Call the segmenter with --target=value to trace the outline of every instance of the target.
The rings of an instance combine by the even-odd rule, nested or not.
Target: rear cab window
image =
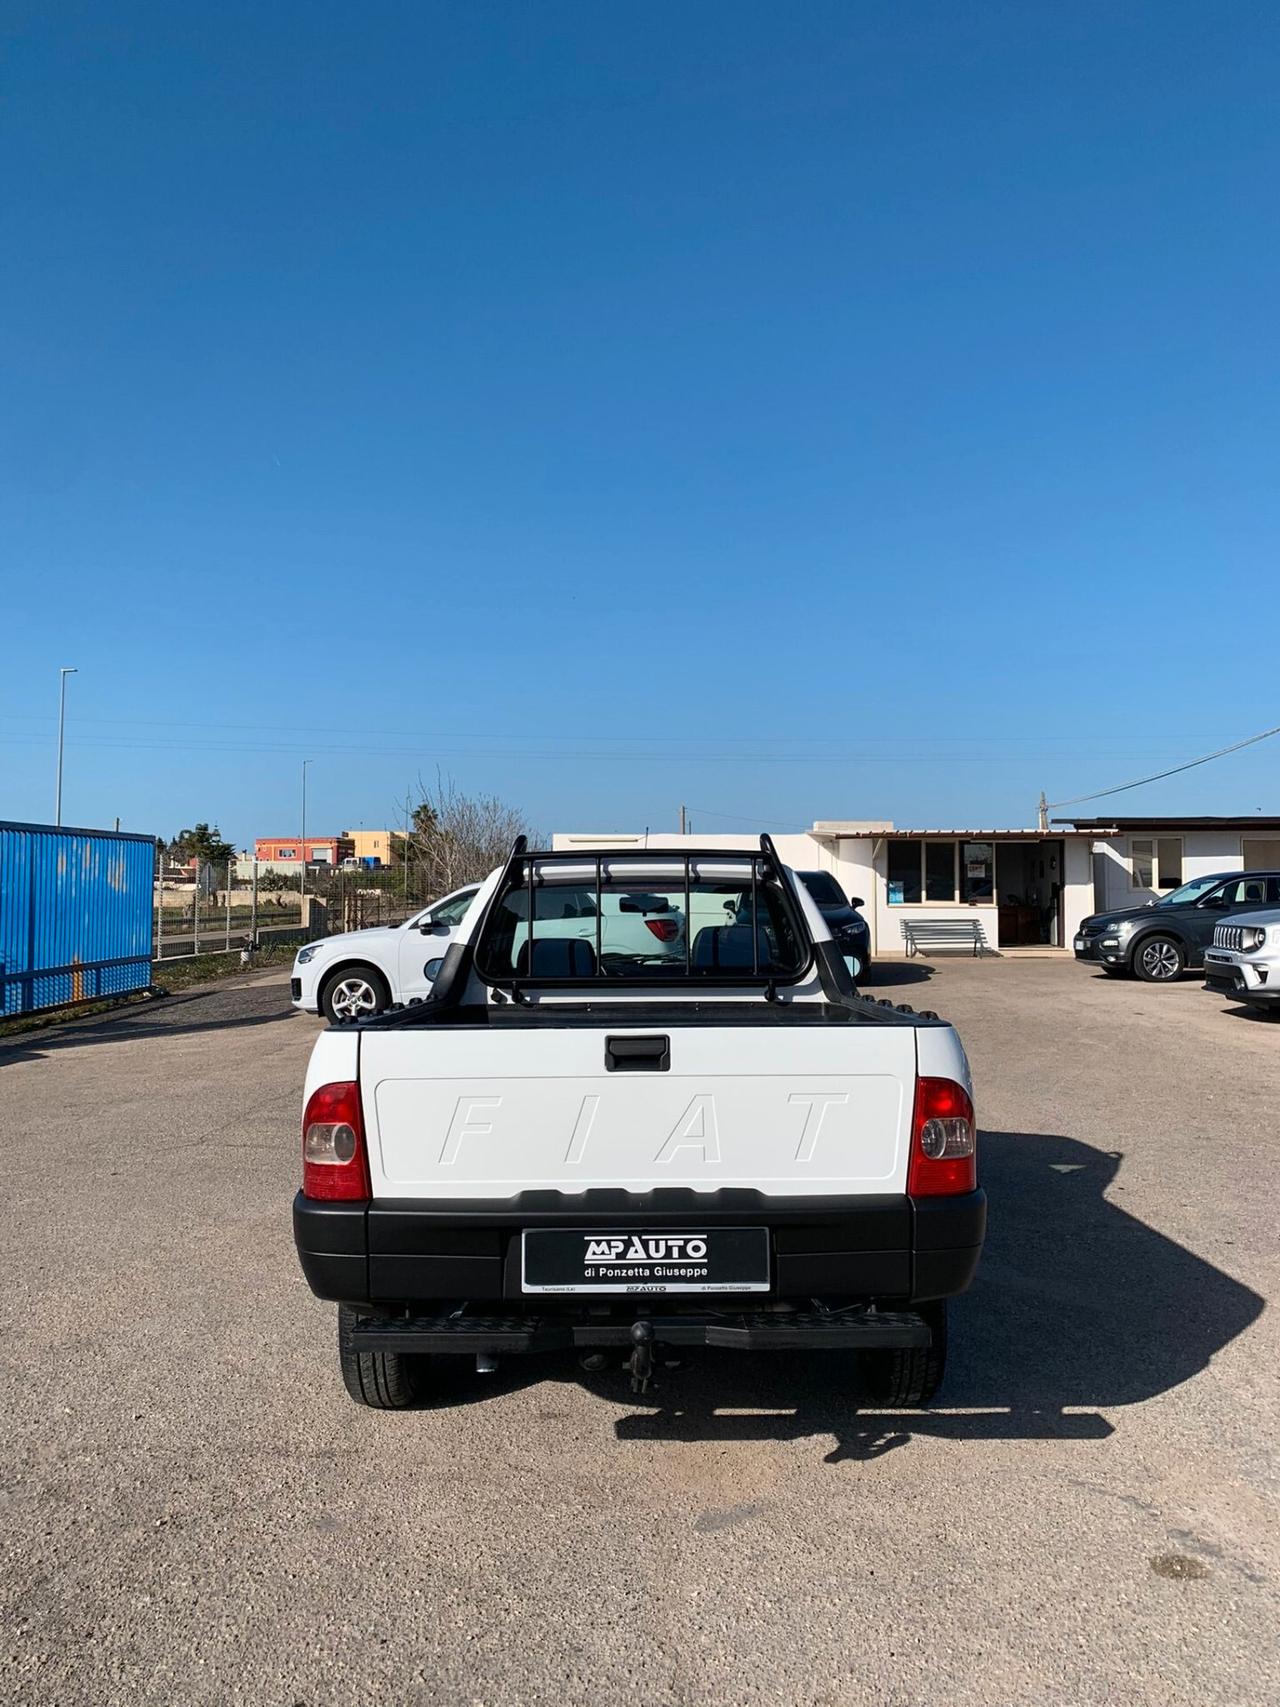
[[[808,967],[809,945],[788,897],[764,861],[747,857],[706,860],[681,858],[605,856],[600,862],[575,855],[517,861],[491,908],[476,948],[476,968],[486,982],[501,985],[523,980],[607,985],[616,982],[739,982],[798,979]]]

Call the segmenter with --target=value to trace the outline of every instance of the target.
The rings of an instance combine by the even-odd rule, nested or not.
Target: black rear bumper
[[[910,1311],[890,1311],[855,1307],[845,1312],[825,1313],[813,1311],[663,1314],[646,1311],[643,1316],[654,1343],[753,1351],[924,1348],[930,1344],[931,1328],[923,1317]],[[604,1320],[590,1316],[488,1316],[469,1313],[451,1317],[373,1316],[360,1319],[351,1330],[353,1350],[439,1354],[500,1355],[592,1347],[634,1348],[635,1338],[631,1317]]]
[[[433,1200],[324,1203],[298,1195],[293,1206],[294,1238],[305,1277],[317,1296],[382,1312],[466,1301],[499,1317],[505,1309],[519,1319],[580,1315],[590,1300],[583,1293],[551,1301],[521,1292],[520,1253],[523,1228],[542,1226],[677,1231],[716,1225],[769,1227],[771,1291],[742,1297],[739,1309],[757,1312],[763,1299],[882,1300],[906,1305],[964,1292],[975,1272],[985,1232],[986,1196],[982,1190],[955,1197],[912,1200],[908,1196],[777,1198],[742,1189],[706,1194],[668,1189],[642,1194],[603,1190],[568,1196],[555,1192],[525,1192],[507,1202]],[[660,1308],[695,1309],[696,1294],[665,1298]],[[731,1306],[734,1295],[720,1295],[716,1307]]]

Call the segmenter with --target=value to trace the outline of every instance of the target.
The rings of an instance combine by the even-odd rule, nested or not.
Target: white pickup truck
[[[815,903],[764,836],[759,851],[531,852],[519,839],[506,866],[489,877],[450,946],[428,998],[374,1018],[334,1024],[317,1039],[305,1082],[302,1189],[294,1203],[294,1235],[304,1273],[316,1296],[338,1303],[340,1369],[351,1397],[375,1408],[403,1408],[429,1395],[463,1356],[484,1370],[504,1355],[620,1347],[638,1392],[651,1382],[656,1347],[860,1351],[864,1378],[881,1403],[922,1404],[937,1390],[946,1353],[946,1298],[970,1284],[985,1236],[986,1198],[976,1179],[976,1138],[969,1068],[956,1031],[936,1017],[860,996]],[[679,920],[677,937],[607,933],[617,896],[644,897],[640,918]],[[594,929],[565,934],[566,904]]]

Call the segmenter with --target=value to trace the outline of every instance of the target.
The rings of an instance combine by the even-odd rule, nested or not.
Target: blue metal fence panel
[[[0,822],[0,1018],[146,988],[151,981],[155,839],[131,834]]]

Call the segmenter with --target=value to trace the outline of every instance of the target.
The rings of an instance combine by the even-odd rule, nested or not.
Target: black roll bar
[[[615,850],[620,860],[670,861],[682,868],[685,910],[685,975],[692,972],[692,934],[689,929],[693,866],[698,863],[750,858],[751,867],[752,980],[761,977],[759,958],[759,893],[762,876],[775,880],[799,913],[799,905],[773,841],[767,833],[761,833],[758,855],[749,849],[698,847],[673,848],[629,846]],[[515,838],[494,897],[520,886],[528,888],[528,941],[532,945],[535,933],[535,865],[594,863],[596,896],[595,948],[598,967],[602,958],[602,893],[606,862],[611,856],[608,850],[562,849],[530,850],[526,835]],[[493,981],[498,988],[508,984],[516,1001],[523,999],[516,978]],[[516,867],[522,859],[526,862],[522,885]]]

